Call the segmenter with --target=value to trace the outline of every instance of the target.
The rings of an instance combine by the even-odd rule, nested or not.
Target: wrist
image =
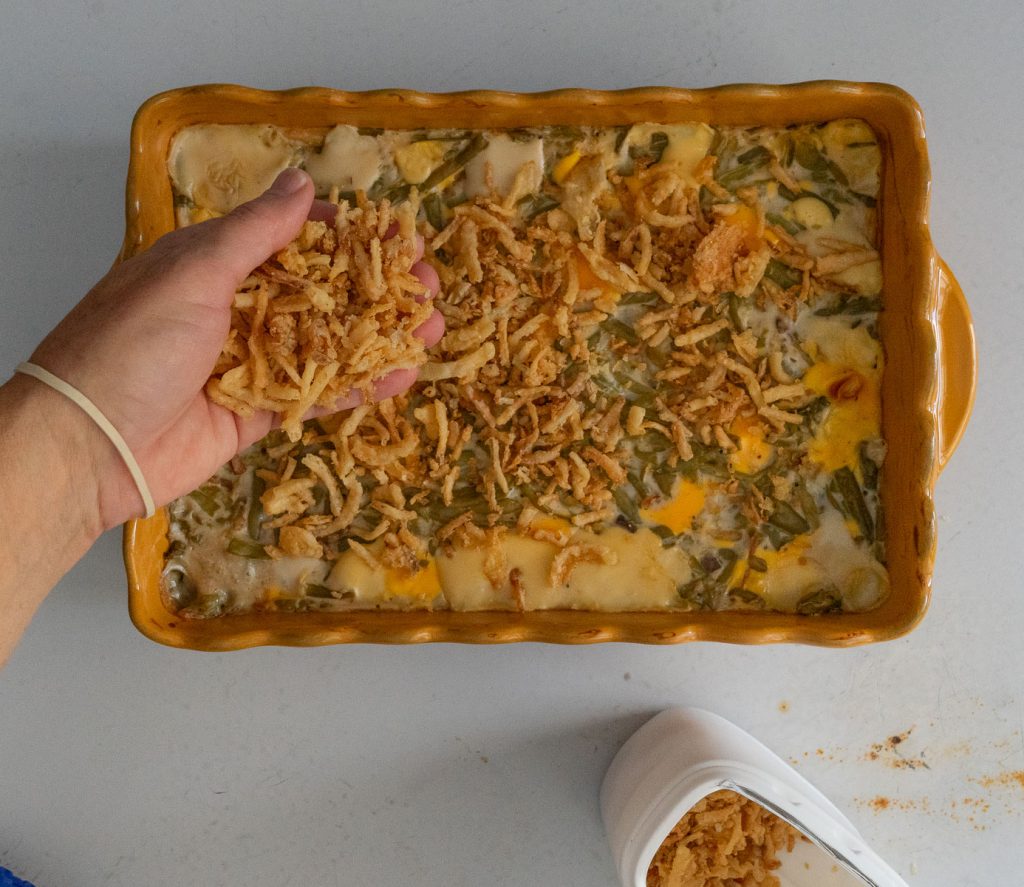
[[[52,525],[60,527],[62,542],[66,544],[73,563],[104,531],[122,522],[129,513],[130,505],[125,507],[125,481],[131,485],[130,477],[114,447],[89,416],[71,400],[38,380],[17,374],[0,389],[0,412],[7,423],[5,455],[19,465],[23,476],[17,482],[48,515]]]

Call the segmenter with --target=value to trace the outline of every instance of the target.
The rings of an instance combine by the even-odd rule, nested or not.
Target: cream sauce
[[[668,141],[659,163],[673,167],[686,184],[695,187],[697,183],[694,173],[697,166],[707,155],[713,141],[714,133],[710,127],[702,123],[696,124],[641,124],[633,126],[629,131],[620,149],[618,160],[623,161],[627,158],[630,147],[647,145],[655,133],[664,133]]]
[[[509,570],[518,569],[526,609],[550,609],[561,608],[615,611],[662,609],[677,604],[677,587],[691,577],[686,556],[680,550],[663,548],[657,536],[645,527],[632,534],[616,526],[598,534],[579,530],[572,538],[573,543],[606,547],[614,553],[617,562],[610,564],[580,563],[572,571],[567,585],[556,587],[549,582],[552,564],[559,549],[553,544],[511,534],[503,540],[502,548]],[[479,548],[456,550],[451,556],[439,555],[438,568],[447,601],[454,610],[513,609],[515,605],[510,587],[495,589],[484,576],[485,550]]]
[[[465,193],[468,198],[488,194],[487,175],[489,171],[494,188],[501,194],[507,193],[511,188],[520,169],[528,163],[534,163],[538,171],[544,170],[544,155],[543,140],[539,138],[517,141],[504,134],[497,134],[490,139],[487,146],[468,163],[465,170]]]
[[[348,125],[337,125],[326,135],[321,152],[310,156],[304,166],[313,179],[319,194],[326,194],[335,185],[342,191],[369,190],[380,176],[382,169],[382,152],[377,138],[369,135],[360,135],[356,128]]]
[[[226,213],[239,204],[261,195],[285,167],[299,163],[301,147],[287,139],[275,126],[204,125],[186,128],[176,135],[171,146],[169,165],[172,181],[176,190],[199,206],[218,213]]]
[[[852,611],[869,609],[877,605],[887,592],[888,578],[884,568],[872,557],[870,549],[856,545],[846,524],[836,512],[824,512],[819,528],[805,537],[801,537],[778,552],[761,552],[769,565],[768,572],[759,577],[760,591],[770,607],[782,610],[793,610],[804,595],[824,587],[833,587],[841,593],[845,609]]]

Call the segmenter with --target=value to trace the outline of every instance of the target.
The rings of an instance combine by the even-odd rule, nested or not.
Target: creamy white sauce
[[[631,127],[620,148],[618,162],[623,162],[628,156],[630,147],[647,145],[655,133],[664,133],[668,141],[659,163],[672,167],[687,184],[693,186],[697,184],[694,174],[695,168],[707,154],[712,144],[714,133],[710,127],[702,123],[695,124],[641,124]]]
[[[501,194],[507,193],[511,188],[520,169],[528,163],[534,163],[538,171],[543,171],[544,165],[543,140],[539,138],[517,141],[504,134],[498,134],[491,137],[486,148],[474,157],[465,167],[465,192],[467,197],[474,197],[488,194],[487,177],[488,169],[495,189]]]
[[[381,175],[382,153],[377,138],[369,135],[360,135],[356,127],[340,125],[333,128],[326,136],[320,153],[310,156],[304,166],[313,179],[319,194],[327,193],[334,186],[346,191],[369,190]]]
[[[865,610],[877,605],[887,591],[888,577],[883,567],[874,560],[870,549],[857,545],[840,515],[832,510],[821,514],[820,527],[807,537],[806,545],[799,545],[793,553],[783,552],[778,562],[773,564],[764,576],[764,597],[769,606],[783,610],[793,610],[804,595],[824,586],[832,585],[840,592],[846,610]]]
[[[285,167],[299,163],[301,147],[287,139],[278,128],[270,125],[253,126],[235,125],[204,125],[190,127],[178,133],[171,144],[169,164],[172,181],[177,191],[201,206],[219,213],[227,213],[237,205],[261,195]]]
[[[839,315],[826,317],[819,316],[811,312],[804,312],[797,321],[797,330],[804,341],[816,343],[821,359],[830,363],[855,369],[867,375],[875,374],[882,365],[882,352],[880,342],[874,338],[863,324],[854,326],[856,318]]]
[[[558,551],[554,544],[514,535],[507,536],[502,544],[508,569],[518,569],[526,609],[548,609],[561,608],[618,611],[660,609],[678,604],[677,587],[691,578],[686,556],[679,549],[664,549],[657,536],[645,528],[632,533],[614,526],[599,535],[584,531],[574,534],[573,541],[612,549],[617,559],[615,564],[580,563],[573,570],[566,586],[555,587],[550,581],[552,563]],[[447,601],[454,610],[512,609],[516,606],[510,588],[495,589],[484,575],[485,550],[481,549],[460,549],[451,556],[438,555],[438,568]]]

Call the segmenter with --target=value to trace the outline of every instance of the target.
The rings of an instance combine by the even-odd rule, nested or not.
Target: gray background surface
[[[1015,452],[1024,427],[1019,379],[1024,368],[1021,218],[1024,123],[1019,95],[1024,14],[1018,4],[858,2],[831,13],[823,2],[504,2],[217,3],[7,2],[0,37],[0,378],[4,377],[110,264],[120,241],[129,126],[135,108],[152,93],[189,83],[227,81],[268,88],[298,86],[540,89],[572,85],[604,88],[837,78],[890,81],[915,94],[927,117],[934,176],[932,224],[935,241],[961,281],[975,312],[982,362],[977,410],[967,437],[939,484],[940,540],[933,607],[921,628],[902,641],[850,651],[702,646],[656,649],[632,646],[267,649],[220,655],[172,651],[143,639],[128,620],[118,535],[109,533],[51,595],[0,680],[0,862],[43,887],[109,885],[613,885],[615,881],[597,810],[598,782],[617,747],[648,716],[669,704],[699,704],[737,721],[798,766],[855,821],[871,844],[914,885],[1021,884],[1024,799],[1021,683],[1024,679],[1019,525],[1024,483]],[[872,759],[872,745],[913,727],[902,753],[916,768],[885,754]]]

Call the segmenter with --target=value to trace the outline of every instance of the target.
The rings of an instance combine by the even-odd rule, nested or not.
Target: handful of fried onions
[[[417,258],[414,203],[408,202],[395,209],[386,199],[376,204],[360,196],[355,207],[341,201],[333,223],[308,221],[294,242],[254,271],[239,288],[232,305],[230,333],[205,389],[211,400],[244,417],[259,409],[281,413],[282,427],[293,442],[300,438],[303,417],[315,406],[330,408],[359,391],[365,401],[372,400],[374,381],[394,370],[419,367],[426,359],[424,342],[413,333],[432,315],[433,307],[422,298],[427,289],[410,271]]]

